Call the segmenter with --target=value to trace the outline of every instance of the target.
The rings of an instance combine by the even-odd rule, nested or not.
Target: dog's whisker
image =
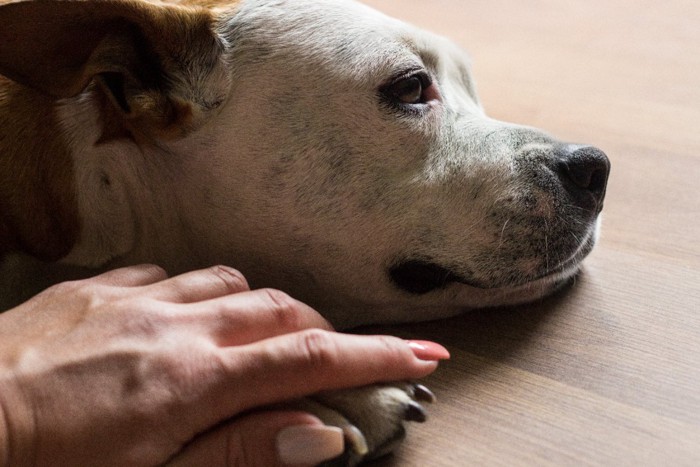
[[[546,219],[544,220],[545,226],[544,240],[545,246],[545,262],[546,270],[549,271],[549,255],[548,234],[548,229],[549,227]]]
[[[504,223],[502,228],[501,231],[499,239],[498,249],[501,249],[503,242],[505,230],[507,226],[511,219],[512,218],[508,218]]]

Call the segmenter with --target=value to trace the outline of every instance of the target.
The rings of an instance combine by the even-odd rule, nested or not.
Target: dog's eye
[[[392,91],[395,97],[402,102],[408,104],[415,104],[420,102],[423,94],[423,85],[419,77],[415,76],[400,81],[393,86]]]
[[[402,78],[386,86],[383,91],[388,97],[397,102],[404,104],[412,104],[412,105],[424,103],[428,100],[425,91],[430,87],[431,83],[430,77],[425,73],[418,73]]]

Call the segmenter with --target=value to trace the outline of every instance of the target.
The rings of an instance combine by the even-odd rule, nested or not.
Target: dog
[[[142,0],[0,2],[0,239],[1,305],[6,308],[63,279],[135,263],[152,262],[174,274],[223,262],[241,269],[253,287],[275,287],[313,306],[338,327],[437,319],[479,307],[516,304],[538,299],[569,282],[597,240],[610,163],[601,149],[562,142],[539,130],[487,118],[479,101],[467,56],[448,40],[388,17],[352,0],[187,0],[173,3]],[[412,404],[416,387],[391,386],[338,394],[333,410],[344,416],[369,403],[379,407],[357,422],[368,446],[356,448],[352,462],[390,449],[401,430],[402,409]]]

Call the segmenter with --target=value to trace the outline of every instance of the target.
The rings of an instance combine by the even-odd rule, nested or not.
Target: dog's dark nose
[[[567,145],[560,147],[557,151],[557,172],[564,186],[573,198],[577,205],[583,208],[592,209],[597,213],[602,209],[610,167],[609,159],[604,152],[594,147],[586,146]]]

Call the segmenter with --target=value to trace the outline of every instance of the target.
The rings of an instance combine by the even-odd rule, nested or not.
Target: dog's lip
[[[459,283],[471,286],[477,288],[487,288],[474,281],[469,280],[459,274],[448,268],[430,260],[413,258],[415,259],[405,259],[398,261],[389,268],[389,274],[393,282],[401,289],[410,293],[421,295],[439,289],[441,289],[452,283]]]
[[[497,291],[517,289],[539,283],[554,283],[568,277],[577,270],[580,263],[579,253],[553,268],[533,276],[523,275],[521,280],[493,284],[489,284],[477,278],[468,278],[450,268],[429,260],[421,259],[408,259],[397,262],[389,268],[389,274],[394,284],[404,291],[417,295],[423,295],[437,290],[441,290],[450,285],[457,284],[466,286],[484,291]]]
[[[490,283],[461,268],[447,266],[432,258],[423,256],[405,256],[398,259],[389,267],[388,272],[393,283],[399,288],[407,292],[417,295],[423,295],[437,290],[441,290],[450,285],[457,284],[492,293],[496,293],[524,288],[532,286],[542,287],[559,282],[573,275],[580,267],[581,262],[592,249],[595,244],[597,236],[595,227],[589,229],[585,236],[575,249],[560,262],[547,268],[538,274],[531,274],[523,273],[515,278],[511,276],[510,280],[495,281]],[[553,257],[564,256],[548,252]]]

